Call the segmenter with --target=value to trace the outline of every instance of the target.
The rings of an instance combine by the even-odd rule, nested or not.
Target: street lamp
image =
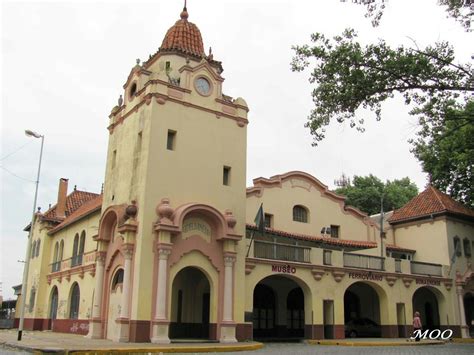
[[[35,220],[35,215],[39,182],[43,150],[44,136],[30,130],[25,130],[25,134],[30,137],[41,138],[41,144],[39,160],[39,164],[38,166],[35,191],[32,216],[27,243],[27,248],[24,267],[21,293],[22,299],[22,303],[20,313],[20,317],[18,333],[18,341],[21,341],[24,322],[24,316],[26,305],[26,301],[27,285],[29,264],[30,258],[31,246],[32,232]]]

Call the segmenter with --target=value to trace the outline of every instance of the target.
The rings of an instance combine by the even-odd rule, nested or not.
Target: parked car
[[[346,322],[345,327],[345,336],[353,338],[358,337],[381,337],[381,328],[379,324],[368,318],[360,318],[358,319],[352,319]]]

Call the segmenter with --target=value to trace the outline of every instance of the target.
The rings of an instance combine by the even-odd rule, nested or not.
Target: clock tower
[[[246,157],[247,103],[241,98],[233,98],[224,94],[223,64],[215,59],[210,48],[206,55],[199,28],[188,20],[189,15],[185,6],[178,20],[167,32],[158,51],[142,63],[137,60],[124,85],[123,97],[110,113],[108,153],[102,212],[97,240],[103,259],[98,267],[92,320],[89,335],[123,341],[151,341],[157,343],[168,343],[170,339],[184,337],[213,339],[223,342],[235,342],[244,325],[244,305],[239,300],[244,299],[245,251]],[[111,290],[116,268],[123,266],[123,287],[119,296]]]

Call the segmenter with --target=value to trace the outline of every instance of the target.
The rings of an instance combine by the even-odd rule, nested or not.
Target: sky
[[[39,187],[38,204],[43,211],[56,202],[59,178],[68,178],[70,192],[75,185],[80,190],[99,192],[104,178],[108,133],[106,129],[108,117],[137,58],[145,60],[158,49],[168,28],[178,19],[183,5],[183,0],[130,1],[60,1],[1,2],[1,89],[0,200],[0,279],[4,299],[13,297],[12,286],[21,283],[28,234],[22,230],[31,219],[40,140],[26,137],[23,130],[30,129],[45,136],[44,154]],[[245,99],[250,107],[249,115],[247,157],[247,186],[251,186],[253,178],[270,176],[300,169],[313,175],[331,188],[343,172],[348,176],[373,174],[385,181],[408,176],[422,191],[427,181],[419,163],[409,151],[408,139],[415,137],[417,118],[407,115],[409,110],[398,97],[384,104],[382,122],[376,122],[372,113],[361,111],[358,116],[366,119],[366,133],[360,133],[345,124],[332,123],[327,130],[327,138],[316,147],[311,147],[312,137],[304,126],[312,106],[309,72],[291,73],[292,46],[309,43],[310,33],[321,32],[328,36],[340,34],[348,26],[357,30],[362,43],[372,43],[384,38],[390,45],[423,46],[443,40],[453,44],[459,63],[470,61],[474,51],[474,37],[446,15],[436,0],[393,0],[389,2],[380,26],[374,29],[364,15],[364,7],[335,0],[272,0],[188,0],[189,21],[199,26],[206,50],[211,46],[215,59],[223,62],[224,94]]]

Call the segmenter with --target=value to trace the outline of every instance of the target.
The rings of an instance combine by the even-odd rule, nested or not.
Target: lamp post
[[[35,192],[34,198],[32,218],[27,242],[27,246],[23,276],[21,293],[22,299],[22,303],[20,313],[20,317],[17,341],[21,341],[24,322],[24,316],[26,305],[27,282],[28,278],[29,265],[31,249],[32,230],[33,230],[35,219],[35,215],[40,174],[43,150],[44,136],[30,130],[25,130],[25,133],[28,137],[41,138],[41,146],[40,150],[39,163],[37,173]]]

